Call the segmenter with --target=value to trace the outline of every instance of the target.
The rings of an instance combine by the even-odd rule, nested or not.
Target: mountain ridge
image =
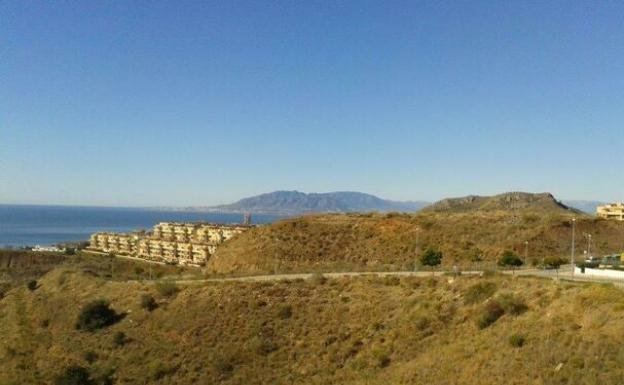
[[[423,212],[444,212],[455,213],[478,212],[501,211],[528,211],[568,213],[576,213],[580,214],[581,210],[570,207],[558,200],[550,193],[531,193],[514,191],[490,196],[485,196],[471,195],[462,197],[442,199],[422,209]]]
[[[351,191],[341,191],[322,193],[307,193],[296,191],[279,190],[242,199],[234,203],[209,207],[200,209],[205,211],[229,213],[242,213],[246,212],[262,214],[298,215],[312,213],[340,213],[377,211],[382,212],[398,211],[405,212],[415,212],[430,203],[423,201],[398,201],[386,200],[370,194]]]

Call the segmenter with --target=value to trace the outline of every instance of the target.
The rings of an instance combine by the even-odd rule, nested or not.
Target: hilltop
[[[37,289],[29,290],[24,284],[14,288],[0,298],[0,384],[43,384],[78,383],[53,381],[72,367],[80,367],[92,378],[80,384],[194,384],[342,384],[346,385],[419,384],[538,384],[589,383],[618,384],[624,375],[618,341],[624,330],[624,295],[611,285],[573,284],[533,278],[514,278],[492,275],[430,278],[362,277],[265,282],[221,282],[189,285],[128,281],[114,281],[95,275],[93,270],[65,264],[39,277]],[[105,299],[118,316],[112,324],[90,332],[75,327],[84,306],[96,299]],[[155,301],[149,310],[143,305],[145,296]]]
[[[580,211],[567,206],[554,198],[552,194],[546,193],[509,192],[493,196],[469,196],[457,198],[450,198],[444,199],[424,208],[423,212],[440,212],[455,213],[478,212],[505,211],[519,212],[534,211],[541,214],[564,213],[579,213]]]
[[[442,264],[448,267],[457,264],[466,268],[472,268],[475,262],[494,268],[496,261],[504,250],[512,250],[524,258],[528,250],[526,265],[539,264],[542,258],[553,255],[567,257],[570,252],[572,216],[576,217],[576,251],[580,258],[587,244],[586,234],[594,234],[592,248],[595,255],[621,253],[624,249],[624,223],[600,219],[561,210],[558,214],[539,214],[534,211],[512,215],[504,211],[485,211],[454,213],[444,212],[425,212],[414,214],[351,214],[311,215],[283,220],[269,225],[258,227],[236,237],[222,245],[207,265],[208,270],[219,273],[267,273],[279,271],[383,270],[398,270],[413,269],[420,254],[429,247],[441,250],[444,255]]]
[[[246,212],[267,214],[286,215],[296,215],[308,213],[355,212],[367,212],[372,211],[387,212],[391,211],[410,212],[416,211],[425,206],[428,202],[400,202],[381,199],[373,195],[357,192],[306,193],[295,191],[277,191],[242,199],[234,203],[206,208],[204,210],[228,213],[242,213]]]

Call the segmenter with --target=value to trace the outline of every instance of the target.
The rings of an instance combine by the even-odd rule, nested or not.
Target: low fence
[[[574,267],[574,275],[585,276],[590,276],[606,278],[613,279],[624,279],[624,271],[604,269],[586,268],[582,269],[578,267]]]

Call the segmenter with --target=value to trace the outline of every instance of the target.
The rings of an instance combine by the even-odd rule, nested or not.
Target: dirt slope
[[[137,283],[109,282],[77,272],[56,270],[43,277],[34,293],[23,287],[12,290],[0,302],[0,384],[53,384],[53,378],[73,364],[86,368],[94,378],[106,375],[115,384],[383,384],[529,384],[617,384],[624,375],[621,360],[624,349],[618,341],[624,330],[624,297],[619,290],[608,286],[559,284],[548,280],[462,277],[456,280],[420,278],[344,278],[331,280],[259,283],[224,283],[183,288],[175,297],[163,297],[153,286]],[[82,305],[96,298],[107,298],[115,310],[126,314],[118,323],[93,333],[76,330],[74,324]],[[494,302],[503,307],[501,317],[482,329],[479,322]],[[151,312],[139,307],[142,293],[155,296],[160,306]],[[124,344],[115,344],[117,333],[125,334]]]
[[[429,247],[440,249],[444,253],[443,266],[458,264],[470,265],[475,255],[481,255],[486,262],[493,263],[504,249],[514,250],[523,257],[525,253],[525,240],[529,242],[528,264],[549,255],[569,256],[571,239],[571,215],[546,215],[529,212],[513,216],[506,211],[475,213],[426,213],[414,214],[320,215],[295,218],[256,228],[225,243],[208,263],[208,271],[220,273],[256,273],[372,269],[412,269],[419,253]],[[592,249],[599,255],[624,251],[624,223],[601,220],[585,216],[577,216],[576,247],[580,254],[586,247],[586,239],[583,235],[590,232],[593,236]]]

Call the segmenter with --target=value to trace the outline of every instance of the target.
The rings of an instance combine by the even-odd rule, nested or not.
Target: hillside
[[[454,213],[477,212],[500,211],[518,212],[533,211],[537,212],[541,214],[566,213],[578,213],[579,211],[571,208],[558,201],[549,193],[540,193],[536,194],[521,192],[510,192],[493,196],[470,196],[458,198],[448,198],[437,202],[423,209],[424,212],[443,212]]]
[[[354,212],[367,212],[372,211],[387,212],[391,211],[410,212],[416,211],[425,206],[427,202],[400,202],[385,200],[369,194],[354,192],[310,193],[304,193],[296,191],[278,191],[243,199],[231,204],[212,207],[208,210],[213,211],[232,213],[242,213],[246,212],[283,215],[295,215],[307,213]]]
[[[547,255],[568,256],[570,252],[571,232],[571,216],[558,214],[540,215],[530,212],[513,216],[507,212],[494,211],[470,213],[445,213],[427,212],[415,214],[377,214],[313,215],[283,220],[273,224],[255,228],[229,241],[219,248],[207,267],[210,271],[220,273],[264,273],[278,271],[383,270],[413,269],[420,253],[428,247],[439,249],[444,253],[443,265],[450,266],[457,264],[470,268],[478,255],[484,260],[479,264],[492,266],[500,254],[507,249],[513,250],[524,258],[526,240],[529,244],[527,264],[538,263]],[[586,248],[587,240],[583,234],[593,233],[592,249],[596,255],[624,252],[624,223],[577,215],[576,248],[579,257]]]
[[[367,277],[250,283],[216,283],[181,287],[176,295],[159,291],[156,285],[137,282],[112,282],[86,274],[82,270],[66,266],[49,272],[40,279],[38,288],[31,292],[24,286],[11,290],[0,302],[0,384],[51,384],[71,366],[79,366],[91,377],[80,384],[276,384],[372,384],[531,384],[618,384],[624,375],[619,340],[624,331],[624,298],[620,290],[606,285],[576,285],[529,278],[493,277],[425,278]],[[92,332],[75,329],[81,307],[100,297],[109,301],[113,310],[122,315],[114,324]],[[143,295],[152,295],[158,307],[151,311],[140,306]]]

